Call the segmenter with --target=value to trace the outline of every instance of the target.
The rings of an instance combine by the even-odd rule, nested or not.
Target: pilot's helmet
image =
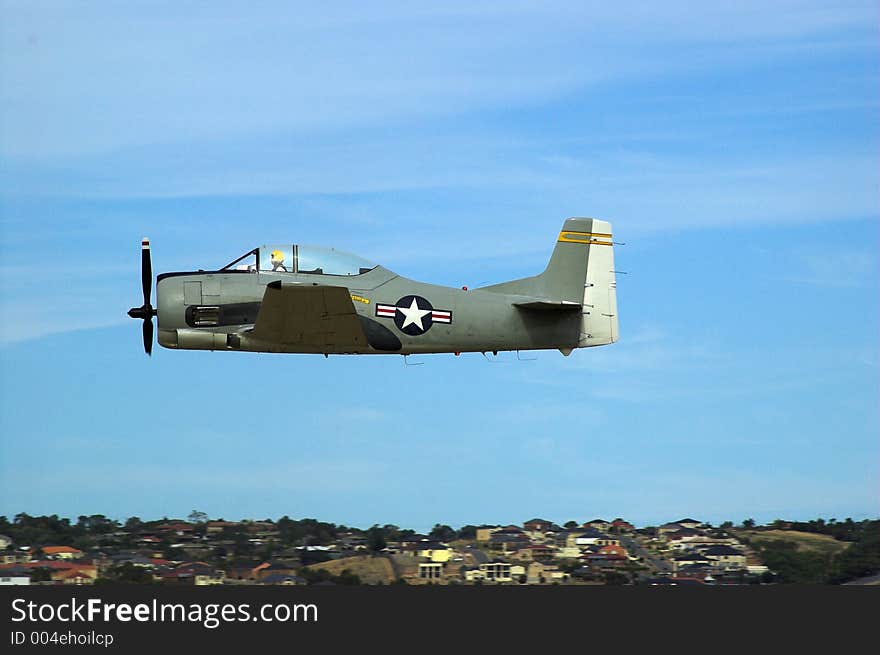
[[[271,261],[273,265],[280,265],[284,260],[284,254],[279,250],[277,249],[272,251],[270,255],[271,257]]]

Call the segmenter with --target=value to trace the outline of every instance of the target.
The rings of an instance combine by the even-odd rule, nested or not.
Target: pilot
[[[273,272],[288,272],[288,270],[283,263],[284,259],[284,255],[281,251],[276,249],[271,252],[271,263]]]

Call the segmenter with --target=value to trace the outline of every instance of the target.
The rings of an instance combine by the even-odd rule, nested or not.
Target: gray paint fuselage
[[[492,291],[459,289],[413,281],[378,266],[368,272],[351,276],[235,271],[230,270],[162,274],[158,277],[157,296],[159,343],[170,348],[193,349],[320,353],[328,349],[320,347],[260,343],[247,336],[257,316],[248,316],[247,303],[257,311],[268,283],[280,281],[286,284],[334,286],[346,288],[353,297],[352,304],[363,321],[372,321],[390,331],[400,344],[400,349],[387,349],[396,344],[393,339],[371,339],[370,330],[364,329],[369,341],[379,346],[329,351],[360,354],[392,353],[403,354],[469,352],[569,348],[577,347],[582,316],[580,311],[556,312],[529,311],[512,305],[525,297]],[[422,334],[406,335],[391,318],[376,315],[376,304],[394,305],[408,294],[426,298],[435,310],[452,311],[452,321],[448,324],[435,322]],[[226,314],[249,322],[209,327],[193,327],[191,311],[187,322],[187,307],[216,306],[229,309]],[[186,303],[185,283],[200,282],[201,295],[198,303]]]

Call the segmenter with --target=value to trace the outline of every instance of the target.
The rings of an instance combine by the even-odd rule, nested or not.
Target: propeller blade
[[[151,356],[153,340],[153,326],[152,319],[143,320],[143,338],[144,348],[147,355]]]
[[[142,241],[142,282],[144,302],[144,307],[149,307],[151,303],[152,271],[151,265],[150,244],[149,239],[144,237]]]

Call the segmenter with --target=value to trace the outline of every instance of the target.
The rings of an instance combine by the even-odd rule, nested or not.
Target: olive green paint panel
[[[267,285],[253,331],[248,334],[249,338],[266,344],[266,351],[273,352],[273,344],[284,346],[301,345],[311,348],[316,348],[318,352],[335,352],[339,348],[356,352],[364,350],[368,345],[366,337],[347,288],[335,286],[324,286],[287,284],[277,281]]]

